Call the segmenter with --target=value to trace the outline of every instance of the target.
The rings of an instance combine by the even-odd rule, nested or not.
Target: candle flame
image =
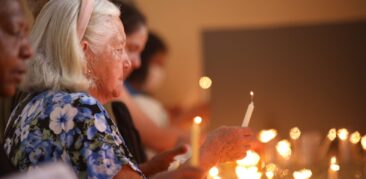
[[[361,134],[357,131],[353,133],[352,133],[350,137],[350,142],[353,144],[358,144],[356,143],[360,142],[361,138]]]
[[[292,155],[292,151],[290,142],[287,140],[282,140],[278,142],[276,146],[277,151],[283,158],[287,160],[290,159],[291,155]]]
[[[267,143],[274,139],[277,135],[277,131],[273,129],[268,129],[270,130],[262,130],[259,134],[259,138],[260,142],[265,143]]]
[[[259,163],[260,159],[260,156],[255,152],[251,150],[248,150],[247,153],[246,157],[240,160],[237,160],[237,164],[241,166],[255,166]]]
[[[300,138],[301,134],[301,132],[299,128],[297,127],[295,127],[291,129],[290,132],[290,138],[294,140],[296,140]]]
[[[347,140],[349,136],[349,133],[347,129],[343,128],[341,129],[339,129],[337,133],[338,134],[338,138],[343,141]]]
[[[212,167],[209,171],[209,176],[214,177],[218,176],[219,172],[219,169],[216,167]]]
[[[251,90],[250,94],[253,98],[254,95],[254,92],[252,91]]]
[[[340,170],[340,166],[337,164],[337,160],[335,156],[333,156],[330,161],[330,169],[333,171],[339,171]]]
[[[272,179],[274,176],[274,172],[270,171],[267,171],[265,174],[268,179]]]
[[[303,169],[299,171],[295,171],[293,174],[293,177],[296,179],[309,179],[312,175],[312,171],[308,169]]]
[[[212,80],[208,77],[206,76],[204,76],[200,78],[199,83],[199,84],[202,89],[209,89],[212,85]]]
[[[363,149],[366,150],[366,135],[364,135],[361,140],[361,144]]]
[[[194,119],[194,123],[196,124],[200,124],[202,122],[202,118],[200,116],[196,116]]]
[[[336,139],[337,135],[337,130],[335,128],[331,128],[333,129],[330,129],[327,136],[330,141],[334,141]]]
[[[271,163],[266,165],[266,170],[269,171],[273,171],[274,172],[277,168],[277,166],[275,164]]]

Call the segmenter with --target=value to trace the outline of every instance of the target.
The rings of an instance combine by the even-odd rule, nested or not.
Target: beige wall
[[[170,48],[170,60],[167,66],[167,72],[168,76],[164,85],[158,95],[166,105],[171,105],[178,104],[186,106],[199,102],[202,98],[202,93],[199,89],[197,83],[198,79],[204,72],[202,61],[202,48],[201,33],[207,29],[248,28],[282,26],[301,24],[317,24],[326,22],[349,21],[359,19],[366,19],[366,0],[277,0],[273,1],[263,0],[229,0],[225,1],[221,0],[137,0],[137,4],[145,13],[148,16],[150,27],[161,34],[169,44]]]

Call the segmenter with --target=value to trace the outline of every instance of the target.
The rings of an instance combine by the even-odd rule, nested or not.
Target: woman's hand
[[[167,170],[170,165],[174,160],[175,156],[183,154],[187,152],[188,150],[188,146],[184,145],[180,145],[172,149],[158,154],[146,163],[140,165],[140,167],[143,173],[147,176],[151,176],[156,174],[157,173],[162,172]]]
[[[167,172],[160,173],[153,177],[151,178],[154,179],[203,179],[205,175],[205,174],[201,169],[188,166],[182,166],[176,170]]]
[[[212,167],[220,163],[241,159],[246,156],[246,151],[250,149],[252,144],[255,140],[252,132],[249,128],[235,127],[228,127],[224,126],[215,130],[208,135],[200,150],[200,166],[204,171],[208,171]]]

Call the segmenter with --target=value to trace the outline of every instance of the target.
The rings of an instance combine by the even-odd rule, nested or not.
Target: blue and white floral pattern
[[[111,178],[117,174],[123,166],[127,165],[145,178],[127,148],[116,126],[110,118],[102,105],[97,102],[94,98],[85,93],[70,93],[59,91],[45,91],[35,96],[25,105],[18,104],[24,107],[18,115],[15,114],[16,108],[10,118],[15,121],[12,126],[8,126],[10,132],[6,137],[4,148],[13,164],[23,171],[43,163],[61,160],[72,165],[76,173],[82,178],[96,178],[100,179]]]

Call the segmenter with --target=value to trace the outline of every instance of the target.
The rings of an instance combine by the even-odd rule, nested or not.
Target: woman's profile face
[[[28,40],[28,24],[22,11],[20,3],[18,0],[6,0],[0,9],[0,96],[9,96],[14,94],[16,90],[16,86],[21,82],[22,77],[26,70],[25,61],[27,59],[32,55],[32,50]]]
[[[124,71],[128,70],[131,66],[127,53],[126,48],[126,38],[123,25],[117,16],[111,20],[112,26],[111,33],[105,36],[104,43],[101,48],[93,55],[94,57],[92,60],[88,59],[88,65],[92,72],[92,77],[94,80],[98,93],[104,97],[111,98],[119,96],[121,90],[123,85]]]
[[[126,49],[130,60],[132,65],[132,67],[130,70],[126,71],[125,72],[125,78],[127,78],[134,69],[136,69],[140,68],[141,64],[141,60],[140,57],[141,53],[145,46],[147,40],[148,34],[148,30],[146,26],[145,25],[141,25],[136,31],[132,33],[127,36]]]

